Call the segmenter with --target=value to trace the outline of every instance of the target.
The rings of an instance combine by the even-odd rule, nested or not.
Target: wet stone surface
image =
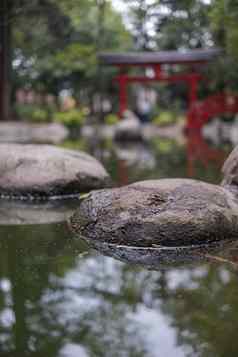
[[[114,189],[103,190],[92,192],[81,204],[79,208],[71,218],[70,225],[73,231],[81,237],[94,241],[137,247],[165,247],[184,246],[205,244],[217,241],[237,239],[238,231],[238,203],[234,195],[225,188],[211,184],[189,179],[164,179],[160,180],[149,180]]]

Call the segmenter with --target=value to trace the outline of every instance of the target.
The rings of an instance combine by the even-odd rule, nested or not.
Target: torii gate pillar
[[[120,75],[118,80],[119,84],[119,113],[120,119],[123,115],[123,114],[128,107],[127,96],[127,79],[125,75]]]

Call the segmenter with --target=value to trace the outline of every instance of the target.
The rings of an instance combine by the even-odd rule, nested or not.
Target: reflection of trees
[[[167,317],[171,327],[177,334],[177,346],[184,346],[184,355],[199,356],[237,356],[238,344],[235,338],[238,316],[238,311],[236,307],[238,303],[238,289],[236,277],[223,266],[200,264],[195,267],[191,266],[178,267],[160,272],[152,272],[130,268],[126,265],[117,263],[113,264],[113,260],[102,260],[100,265],[100,257],[97,257],[98,264],[95,257],[89,260],[76,270],[80,272],[79,276],[88,276],[86,284],[68,285],[68,306],[72,306],[73,295],[80,296],[79,306],[72,307],[72,314],[78,315],[81,324],[75,323],[75,329],[72,338],[74,342],[85,340],[86,345],[90,344],[90,351],[96,356],[105,356],[102,349],[105,343],[108,347],[106,356],[117,355],[118,347],[123,355],[124,348],[127,352],[138,350],[138,356],[154,356],[150,349],[146,349],[144,337],[140,332],[139,323],[134,323],[131,317],[137,315],[142,305],[155,314],[160,311]],[[166,326],[156,326],[156,331],[159,336],[159,331]],[[108,262],[103,271],[103,263]],[[112,267],[107,267],[111,261]],[[71,281],[77,281],[76,276]],[[163,345],[164,341],[157,342]],[[84,306],[86,301],[89,306]],[[145,336],[148,331],[143,331]],[[79,308],[83,305],[83,309]]]
[[[104,163],[105,166],[115,182],[119,184],[125,184],[140,180],[173,177],[191,177],[218,184],[221,180],[221,167],[230,150],[228,145],[217,148],[204,140],[199,132],[192,135],[187,135],[181,143],[176,140],[158,137],[151,139],[151,141],[136,143],[116,143],[111,139],[105,139],[93,136],[92,140],[88,139],[84,141],[84,147],[94,156]],[[67,142],[66,146],[77,149],[82,145],[82,142]]]
[[[135,273],[131,272],[125,265],[108,258],[106,260],[102,257],[98,256],[93,256],[79,263],[77,268],[70,273],[64,279],[55,279],[55,284],[62,293],[63,297],[57,301],[53,308],[58,319],[57,324],[60,325],[63,321],[67,324],[70,331],[70,339],[72,343],[77,343],[81,342],[90,351],[89,356],[116,356],[145,356],[146,354],[136,330],[136,326],[130,321],[130,315],[134,313],[137,305],[141,303],[140,282],[135,280]]]
[[[197,356],[237,356],[238,346],[235,337],[238,318],[238,289],[236,277],[222,265],[209,265],[201,263],[195,266],[178,266],[161,271],[150,271],[128,265],[110,258],[91,253],[77,257],[85,248],[78,240],[71,238],[64,224],[47,226],[15,227],[1,228],[0,255],[0,355],[13,357],[38,356],[61,356],[61,352],[67,344],[80,345],[90,357],[130,356],[134,357],[157,356],[157,347],[160,352],[164,345],[170,345],[170,355],[183,356],[188,355]],[[167,341],[163,339],[161,331],[169,332]],[[174,336],[172,342],[171,331]]]
[[[92,356],[121,356],[128,353],[132,356],[143,356],[143,349],[136,336],[134,327],[130,323],[128,315],[133,311],[140,298],[137,293],[136,285],[134,281],[134,274],[126,271],[126,266],[115,261],[109,260],[109,265],[105,265],[104,258],[85,256],[78,258],[76,267],[75,260],[78,253],[84,249],[78,241],[71,239],[65,225],[57,225],[41,226],[27,226],[1,227],[0,272],[0,354],[20,357],[29,356],[56,356],[67,342],[83,344]],[[11,318],[7,320],[2,318],[6,312],[10,313]]]
[[[237,276],[223,266],[217,266],[211,265],[200,268],[185,269],[179,273],[186,278],[181,280],[172,288],[167,287],[167,294],[166,298],[162,299],[162,311],[172,318],[172,325],[177,329],[178,343],[180,344],[193,346],[193,355],[206,356],[237,356],[238,350],[238,342],[236,338],[236,333],[238,326],[238,293]],[[165,279],[169,281],[169,272]]]
[[[199,135],[187,136],[186,138],[187,142],[187,146],[179,144],[173,140],[168,140],[155,139],[153,143],[157,156],[158,166],[157,173],[157,177],[161,178],[168,177],[190,177],[203,180],[214,183],[219,183],[221,179],[221,166],[226,156],[225,152],[212,147]]]
[[[128,159],[122,160],[118,157],[115,146],[107,147],[106,143],[101,143],[101,150],[107,151],[108,154],[101,157],[116,183],[117,182],[124,184],[140,180],[178,177],[191,177],[211,182],[219,183],[221,179],[221,166],[227,153],[212,147],[202,139],[203,147],[201,147],[201,142],[197,140],[195,138],[187,137],[187,146],[179,143],[171,139],[155,138],[149,143],[131,145],[131,153],[128,149]],[[129,160],[134,152],[135,161],[129,166],[127,160]],[[141,165],[143,152],[148,154],[145,159],[145,166]],[[154,163],[150,168],[149,161],[153,159]],[[123,148],[125,151],[126,147],[124,144]],[[138,159],[136,161],[136,150]]]
[[[60,340],[59,336],[54,339],[46,338],[51,335],[48,331],[49,324],[47,320],[45,325],[41,323],[44,321],[37,321],[38,317],[43,315],[44,306],[41,306],[40,301],[44,291],[50,283],[50,275],[53,271],[58,275],[63,275],[65,271],[72,266],[74,259],[69,242],[69,235],[65,226],[60,224],[48,226],[23,226],[1,227],[0,256],[0,316],[5,318],[0,319],[0,341],[5,342],[0,344],[0,353],[11,351],[11,357],[14,350],[16,356],[24,356],[31,351],[35,351],[36,341],[43,339],[43,344],[52,346],[50,349],[58,350]],[[71,252],[71,258],[67,259],[67,252]],[[79,248],[75,246],[74,249]]]
[[[187,169],[189,177],[199,177],[204,178],[208,181],[219,183],[221,179],[221,168],[223,164],[231,149],[228,145],[228,147],[217,147],[213,145],[208,143],[201,133],[196,131],[188,134],[187,137],[187,157],[188,165]]]

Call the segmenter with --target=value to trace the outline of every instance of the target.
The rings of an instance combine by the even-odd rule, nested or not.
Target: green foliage
[[[207,2],[200,0],[182,0],[178,1],[170,0],[153,0],[149,1],[137,0],[126,0],[129,8],[129,14],[132,24],[132,28],[135,38],[136,47],[140,50],[165,50],[183,48],[191,48],[206,47],[209,39],[210,41],[209,22],[208,13],[210,6]]]
[[[84,151],[88,151],[88,144],[86,140],[87,139],[82,138],[78,139],[77,137],[77,140],[65,140],[61,146],[68,149],[79,150]]]
[[[238,58],[238,30],[237,26],[238,18],[238,4],[236,1],[218,0],[213,0],[210,15],[212,26],[214,33],[215,38],[217,43],[223,47],[227,52],[229,54]]]
[[[160,152],[162,154],[170,154],[174,148],[174,142],[172,140],[168,139],[162,139],[161,141],[161,138],[154,138],[152,142],[154,149],[156,152]]]
[[[105,116],[104,120],[105,124],[110,125],[114,125],[118,123],[119,122],[119,118],[118,115],[114,114],[109,114]]]
[[[70,88],[75,97],[80,97],[81,92],[89,94],[83,96],[84,100],[97,91],[99,87],[112,75],[111,69],[104,69],[99,81],[97,57],[98,51],[109,50],[117,50],[129,48],[131,43],[131,37],[122,22],[121,15],[113,10],[111,3],[107,1],[65,0],[34,0],[33,7],[24,3],[24,11],[19,11],[19,16],[14,18],[13,27],[13,53],[14,75],[14,88],[26,86],[57,95],[61,89]],[[85,104],[89,104],[89,100]]]
[[[175,113],[174,113],[170,111],[162,111],[156,116],[152,119],[152,122],[157,125],[164,126],[175,124],[178,120],[178,118]]]
[[[32,117],[33,121],[41,122],[45,122],[48,121],[49,118],[48,113],[45,109],[37,108],[32,112]]]
[[[31,104],[16,104],[15,109],[16,115],[20,118],[24,120],[36,122],[48,122],[52,119],[51,118],[50,112],[48,108],[46,108]]]
[[[11,24],[13,36],[13,66],[14,70],[13,81],[13,88],[26,87],[58,95],[61,89],[70,88],[74,96],[80,99],[80,104],[91,105],[91,98],[100,91],[110,95],[112,93],[110,84],[115,73],[113,69],[97,65],[97,54],[102,51],[117,52],[131,50],[162,50],[196,48],[207,48],[215,45],[221,47],[229,57],[222,56],[219,62],[213,64],[209,70],[210,87],[215,91],[227,85],[234,90],[238,88],[238,69],[237,65],[238,51],[238,6],[236,1],[218,0],[205,1],[201,0],[124,0],[128,7],[127,20],[130,25],[130,32],[126,29],[121,16],[112,6],[112,1],[80,0],[34,0],[30,2],[26,0],[12,2]],[[181,83],[176,93],[177,97],[184,98],[184,91]]]
[[[56,112],[53,117],[54,121],[59,122],[71,129],[79,127],[85,122],[86,118],[86,113],[87,113],[84,109],[78,110],[80,109],[72,109],[67,111],[61,112]]]
[[[211,31],[212,31],[215,44],[221,48],[224,53],[216,63],[209,67],[209,73],[211,78],[213,78],[213,88],[226,89],[230,89],[237,92],[238,88],[238,29],[237,25],[238,21],[238,4],[236,1],[216,0],[211,1],[211,9],[209,14],[211,25]]]
[[[16,104],[15,109],[16,115],[20,118],[28,121],[41,123],[55,121],[61,123],[69,128],[76,128],[81,126],[85,122],[88,112],[88,108],[78,109],[72,109],[65,111],[56,111],[49,106],[42,106],[30,104]]]

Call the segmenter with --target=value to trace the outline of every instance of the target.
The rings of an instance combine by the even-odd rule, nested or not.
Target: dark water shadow
[[[133,265],[138,265],[150,270],[160,270],[167,267],[188,264],[193,264],[201,262],[207,262],[226,263],[238,270],[238,241],[223,241],[206,244],[186,246],[168,247],[161,247],[159,246],[154,248],[138,247],[113,244],[109,244],[104,242],[93,241],[86,239],[86,241],[90,248],[94,249],[102,254]]]

